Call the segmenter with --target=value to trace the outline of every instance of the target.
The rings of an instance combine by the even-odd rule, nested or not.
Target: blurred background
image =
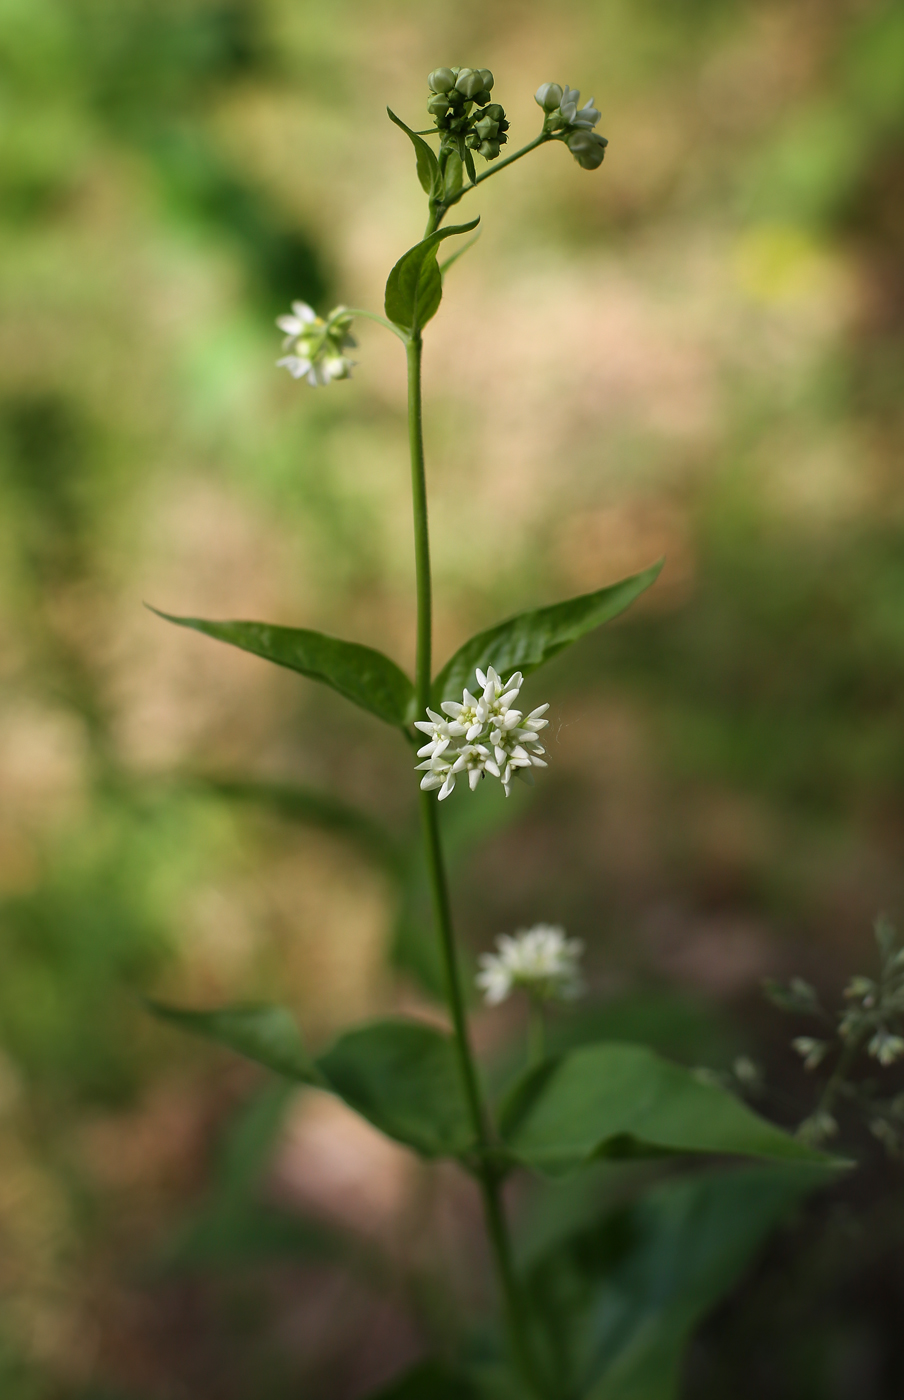
[[[484,234],[452,274],[425,355],[439,657],[505,614],[602,586],[667,554],[662,580],[623,620],[577,646],[527,685],[529,704],[552,700],[551,765],[534,792],[457,794],[445,807],[461,933],[474,955],[501,931],[550,920],[586,941],[591,1000],[555,1027],[560,1044],[593,1033],[646,1040],[685,1063],[723,1069],[741,1054],[764,1066],[766,1113],[791,1124],[811,1109],[814,1090],[787,1043],[796,1026],[761,1002],[760,979],[802,972],[833,998],[851,971],[872,971],[871,918],[904,915],[904,7],[884,0],[577,0],[570,5],[369,0],[1,0],[0,27],[0,1392],[11,1400],[357,1400],[421,1354],[452,1317],[487,1305],[475,1201],[451,1172],[424,1170],[330,1100],[289,1094],[238,1062],[149,1021],[138,998],[147,991],[197,1006],[259,996],[293,1005],[315,1047],[344,1025],[390,1007],[430,1012],[436,980],[418,863],[407,854],[415,814],[408,751],[376,721],[301,678],[162,622],[144,608],[308,626],[375,645],[413,664],[413,576],[404,428],[405,358],[377,326],[361,323],[354,380],[316,392],[273,367],[281,342],[272,320],[292,299],[380,307],[387,268],[421,234],[425,210],[407,141],[385,118],[387,102],[412,126],[425,125],[426,73],[439,63],[490,65],[518,145],[540,126],[533,90],[552,79],[596,98],[611,147],[598,174],[581,171],[562,147],[545,148],[467,200]],[[893,1400],[904,1391],[901,1169],[855,1135],[865,1167],[780,1236],[691,1348],[686,1395],[786,1400]],[[496,1064],[517,1053],[520,1009],[478,1018],[477,1035]]]

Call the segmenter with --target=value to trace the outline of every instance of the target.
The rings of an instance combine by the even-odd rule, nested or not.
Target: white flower
[[[580,91],[571,89],[566,86],[563,96],[559,104],[559,109],[569,126],[591,129],[599,122],[602,113],[596,108],[592,98],[580,108],[576,107],[580,97]]]
[[[538,999],[574,999],[583,990],[578,963],[583,950],[582,941],[567,939],[563,927],[539,924],[528,930],[521,930],[513,936],[502,934],[496,940],[498,952],[482,954],[478,959],[481,969],[475,980],[489,1005],[497,1005],[508,997],[514,988],[522,988]]]
[[[531,767],[545,767],[544,749],[536,736],[549,723],[543,716],[549,707],[545,704],[533,710],[526,718],[513,706],[523,682],[522,672],[516,672],[505,683],[492,666],[486,672],[476,671],[480,692],[477,697],[465,688],[462,702],[446,700],[441,703],[442,715],[427,709],[428,720],[415,721],[415,727],[428,736],[428,742],[418,750],[418,757],[426,760],[415,767],[426,772],[420,786],[426,790],[439,789],[439,799],[443,800],[452,792],[457,774],[467,772],[472,792],[486,774],[499,778],[508,796],[514,776],[531,783]]]
[[[420,784],[421,789],[428,791],[439,788],[439,800],[443,800],[454,790],[456,775],[452,770],[452,762],[441,755],[435,755],[416,766],[416,771],[425,770],[425,774]]]
[[[292,314],[277,317],[276,325],[286,333],[283,349],[293,348],[293,353],[283,357],[276,362],[279,367],[285,367],[295,379],[305,377],[313,387],[324,386],[334,380],[349,378],[354,362],[342,353],[347,348],[354,347],[356,342],[349,333],[352,317],[344,306],[336,307],[325,320],[317,316],[311,307],[302,302],[292,302]]]

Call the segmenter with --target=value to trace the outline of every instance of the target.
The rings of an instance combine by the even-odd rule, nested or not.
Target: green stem
[[[359,308],[347,308],[348,313],[355,317],[364,317],[376,322],[392,332],[407,345],[408,339],[406,333],[386,318],[368,310]]]
[[[543,1004],[540,998],[536,996],[531,996],[529,1006],[528,1041],[528,1068],[535,1068],[545,1060],[545,1021]]]
[[[470,191],[486,180],[554,137],[546,131],[542,131],[534,140],[502,160],[498,160],[447,200],[436,201],[430,200],[430,212],[425,237],[438,227],[448,210]]]
[[[438,821],[438,801],[432,792],[420,791],[420,807],[435,925],[440,943],[447,999],[452,1021],[456,1054],[477,1148],[475,1171],[480,1184],[487,1228],[504,1307],[513,1361],[528,1392],[541,1397],[544,1393],[531,1358],[525,1311],[513,1264],[511,1245],[500,1194],[500,1176],[494,1153],[489,1117],[482,1095],[468,1029],[464,995],[453,930],[450,903]],[[417,612],[417,645],[415,685],[417,709],[422,716],[430,702],[432,663],[432,604],[421,386],[422,340],[418,331],[407,340],[409,433],[415,546]]]

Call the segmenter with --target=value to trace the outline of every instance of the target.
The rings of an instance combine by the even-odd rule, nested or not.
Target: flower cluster
[[[292,314],[277,317],[276,325],[286,333],[282,349],[292,348],[292,353],[276,361],[278,366],[287,368],[294,378],[306,377],[308,383],[314,387],[326,385],[334,380],[348,378],[355,362],[345,356],[344,351],[357,343],[348,331],[354,316],[343,305],[333,309],[325,320],[317,316],[311,307],[302,302],[292,302]]]
[[[488,1004],[497,1005],[507,998],[514,989],[520,988],[539,1000],[560,999],[569,1000],[579,996],[583,989],[578,963],[583,950],[582,941],[566,939],[564,928],[545,924],[539,924],[528,930],[520,931],[513,936],[502,934],[495,939],[498,952],[482,954],[478,959],[481,970],[477,975],[476,982]]]
[[[552,83],[544,83],[537,91],[534,98],[546,114],[544,130],[563,140],[582,168],[595,169],[602,165],[608,141],[593,130],[602,115],[591,99],[579,109],[580,91]]]
[[[542,717],[550,706],[544,704],[526,715],[512,707],[524,679],[519,671],[504,684],[492,666],[485,673],[478,669],[476,673],[481,692],[477,698],[465,688],[462,702],[442,701],[443,715],[427,709],[428,720],[417,721],[415,726],[430,738],[418,751],[418,757],[424,760],[415,767],[425,773],[420,785],[423,790],[439,789],[440,801],[451,793],[460,774],[467,773],[472,792],[487,773],[499,779],[508,795],[514,777],[519,776],[530,782],[530,767],[545,767],[547,763],[540,757],[545,751],[536,736],[549,722]]]
[[[426,109],[434,117],[438,131],[446,138],[453,137],[488,160],[498,157],[501,147],[507,140],[508,124],[503,107],[489,99],[495,78],[489,69],[437,68],[427,77],[431,95]]]

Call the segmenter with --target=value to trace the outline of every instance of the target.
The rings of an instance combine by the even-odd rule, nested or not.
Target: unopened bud
[[[474,129],[481,142],[485,142],[489,140],[494,140],[498,136],[499,128],[498,122],[485,115],[481,120],[475,123]]]
[[[482,76],[479,72],[466,68],[461,70],[455,81],[455,86],[458,91],[469,100],[473,100],[484,88]]]
[[[505,115],[503,107],[497,103],[492,103],[485,107],[483,116],[490,118],[497,123],[503,120]]]
[[[536,102],[547,112],[553,112],[559,105],[563,96],[563,90],[557,83],[545,83],[540,86],[535,95]]]
[[[497,158],[500,153],[500,144],[498,140],[483,140],[479,147],[479,152],[485,159],[490,160]]]
[[[494,76],[491,70],[485,69],[477,70],[482,80],[482,84],[483,90],[489,93],[492,89],[494,85]]]
[[[455,86],[456,74],[449,68],[441,67],[431,72],[428,77],[428,85],[435,93],[444,93],[449,91]]]
[[[569,134],[566,141],[567,146],[581,167],[585,169],[596,169],[602,164],[608,142],[606,138],[584,129],[576,129]]]
[[[427,104],[427,112],[436,117],[443,117],[449,110],[451,105],[448,99],[444,94],[438,93],[431,98]]]

